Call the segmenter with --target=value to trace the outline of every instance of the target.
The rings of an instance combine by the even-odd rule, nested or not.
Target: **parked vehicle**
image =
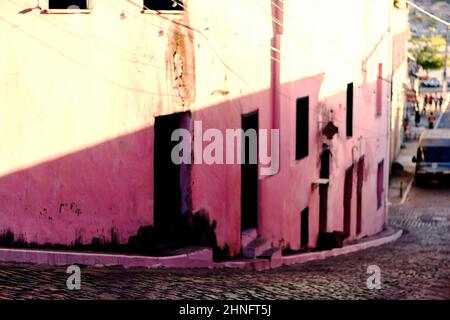
[[[428,80],[423,80],[425,81],[421,81],[420,84],[421,87],[428,87]]]
[[[427,80],[421,81],[420,86],[423,87],[435,88],[439,88],[441,84],[439,80],[436,78],[432,78]]]
[[[435,87],[440,87],[440,85],[441,85],[439,80],[436,78],[430,78],[432,79],[428,80],[428,86],[430,87],[437,88]]]
[[[418,186],[423,185],[427,182],[434,180],[441,181],[450,176],[450,129],[437,129],[426,131],[421,135],[417,152],[417,155],[411,160],[416,164],[415,179]]]

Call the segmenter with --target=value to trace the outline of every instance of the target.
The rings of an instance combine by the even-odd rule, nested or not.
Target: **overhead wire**
[[[201,35],[209,44],[212,50],[227,69],[233,73],[245,83],[255,93],[256,93],[252,86],[250,86],[246,80],[240,75],[230,67],[226,63],[218,54],[216,49],[209,43],[209,39],[199,30],[190,26],[188,26],[182,23],[166,17],[162,15],[159,11],[148,8],[144,6],[144,9],[149,10],[149,12],[156,15],[161,18],[169,21],[174,23],[179,26],[184,27],[197,33]],[[285,98],[295,102],[295,100],[281,92],[277,92]],[[277,21],[272,18],[273,22],[283,27],[285,26],[281,22]],[[131,0],[125,0],[128,2],[140,7],[140,6]],[[271,50],[276,51],[281,53],[278,48],[271,47]],[[278,62],[276,63],[281,63],[281,61],[273,57],[271,57],[272,60]],[[181,4],[184,10],[188,11],[185,6]],[[277,6],[280,10],[284,10],[281,7]],[[158,95],[161,93],[153,93]],[[364,130],[366,128],[358,128]],[[282,2],[284,1],[279,0]],[[161,26],[156,26],[159,27]],[[174,95],[169,95],[172,96]]]

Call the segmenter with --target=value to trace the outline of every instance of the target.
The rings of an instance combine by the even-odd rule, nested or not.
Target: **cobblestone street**
[[[66,287],[66,268],[18,264],[0,264],[0,298],[6,299],[13,298],[28,299],[32,298],[73,299],[449,299],[450,247],[450,189],[413,189],[410,195],[410,200],[402,207],[391,207],[391,224],[404,228],[406,232],[397,242],[380,247],[323,261],[312,262],[308,264],[264,272],[247,272],[228,270],[160,270],[105,268],[82,268],[81,291],[69,291]],[[382,286],[381,290],[369,290],[366,286],[368,265],[377,265],[381,268]]]
[[[401,312],[415,312],[408,301],[438,300],[448,306],[450,293],[450,0],[350,0],[346,1],[252,0],[239,1],[199,0],[0,0],[0,37],[3,43],[0,64],[0,303],[29,311],[29,306],[59,305],[63,308],[32,312],[83,317],[90,313],[78,304],[104,305],[104,311],[127,316],[139,310],[122,306],[121,300],[147,308],[139,316],[173,319],[272,317],[283,311],[300,318],[306,312],[304,305],[311,305],[315,316],[326,310],[334,316],[367,316],[349,309],[342,311],[320,305],[364,304],[364,313],[381,318],[390,313],[377,303],[408,302]],[[429,315],[437,308],[422,308]]]

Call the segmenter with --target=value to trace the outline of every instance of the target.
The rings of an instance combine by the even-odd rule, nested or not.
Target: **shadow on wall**
[[[140,227],[137,235],[130,237],[129,243],[126,246],[127,252],[133,252],[141,254],[156,255],[167,255],[171,251],[176,252],[176,249],[186,247],[209,247],[213,249],[213,255],[214,261],[218,261],[223,260],[229,257],[229,250],[227,245],[221,248],[217,245],[216,231],[217,221],[210,222],[209,216],[206,211],[203,210],[189,215],[189,223],[179,222],[173,229],[169,230],[155,226]]]
[[[120,244],[117,239],[117,230],[112,228],[110,238],[103,237],[97,238],[95,236],[89,244],[83,244],[80,239],[75,240],[72,244],[68,245],[46,243],[44,244],[39,244],[35,242],[28,242],[24,240],[23,236],[16,237],[10,229],[0,233],[0,247],[27,249],[73,250],[82,251],[109,252],[128,254],[134,254],[156,256],[161,256],[174,255],[178,253],[178,249],[189,247],[208,247],[213,249],[213,255],[214,261],[219,261],[227,259],[229,255],[228,245],[221,249],[217,245],[217,241],[215,232],[216,222],[210,223],[208,215],[204,210],[191,215],[189,224],[178,224],[172,233],[167,233],[167,230],[153,226],[140,227],[136,235],[130,237],[128,243],[124,244]]]
[[[174,221],[171,225],[157,226],[154,219],[154,164],[155,132],[154,127],[148,127],[56,159],[44,162],[0,177],[0,246],[27,248],[41,248],[68,249],[134,253],[153,255],[163,254],[183,246],[205,246],[214,248],[215,260],[240,253],[241,197],[241,165],[193,165],[191,178],[193,207],[185,219]],[[309,158],[310,163],[315,163],[317,170],[305,178],[303,167],[307,162],[294,166],[289,165],[293,159],[288,157],[289,141],[295,140],[295,97],[289,101],[282,97],[282,104],[293,108],[285,108],[281,130],[290,130],[282,142],[281,162],[284,170],[264,184],[271,197],[263,198],[265,213],[258,212],[262,233],[275,235],[281,238],[300,230],[298,214],[284,226],[269,219],[269,212],[280,212],[281,203],[288,203],[286,210],[290,212],[301,212],[310,195],[305,192],[304,199],[297,196],[295,191],[309,184],[309,178],[317,178],[319,170],[319,145],[315,146],[314,154],[318,159]],[[267,110],[270,106],[270,90],[259,92],[202,109],[192,114],[192,120],[204,120],[204,130],[215,127],[220,130],[241,128],[242,115],[259,109],[261,128],[271,127]],[[310,95],[318,98],[324,75],[317,75],[280,86],[283,92],[296,92],[300,97]],[[345,100],[345,91],[328,98],[326,103],[335,110],[334,115],[338,120],[337,125],[343,128],[345,121],[345,108],[340,106]],[[328,107],[311,106],[310,121],[316,121],[311,126],[310,135],[321,120],[328,117]],[[359,114],[366,123],[370,117],[366,111],[374,108],[370,102],[358,101],[360,105],[364,103],[364,111]],[[376,84],[364,85],[361,90],[373,91]],[[314,211],[310,218],[312,227],[318,219]],[[295,243],[299,233],[295,233],[287,242]],[[330,208],[342,202],[340,194],[335,203],[329,203]],[[365,152],[369,159],[376,153],[369,149]],[[278,185],[291,185],[289,193]],[[310,136],[310,143],[317,140],[318,136]],[[336,195],[343,186],[336,186]],[[278,239],[269,239],[275,243]]]
[[[169,255],[177,249],[184,247],[212,247],[215,260],[225,259],[229,254],[228,244],[219,247],[216,234],[217,222],[212,220],[206,210],[198,209],[194,212],[185,212],[176,219],[171,219],[170,224],[164,223],[155,226],[153,199],[154,194],[152,180],[155,176],[153,168],[155,127],[149,127],[61,157],[0,177],[0,246],[5,247],[39,249],[76,250],[151,255]],[[161,197],[162,202],[172,202],[174,192],[168,192]],[[159,215],[175,216],[164,211],[168,208],[163,206],[163,211]]]

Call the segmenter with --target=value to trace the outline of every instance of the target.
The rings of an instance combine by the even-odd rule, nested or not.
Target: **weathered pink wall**
[[[12,230],[16,237],[21,237],[28,242],[71,245],[77,239],[86,244],[91,242],[92,238],[99,237],[109,242],[113,229],[121,243],[127,242],[129,236],[135,234],[139,226],[151,225],[152,221],[152,208],[149,195],[153,194],[152,185],[143,178],[152,176],[151,149],[152,143],[152,130],[145,129],[86,149],[78,152],[0,177],[0,203],[1,209],[0,222],[1,230]]]
[[[383,95],[383,115],[375,119],[376,68],[380,62],[389,67],[388,37],[378,44],[388,25],[390,1],[352,0],[345,4],[326,1],[285,1],[284,33],[280,38],[280,107],[272,109],[272,45],[271,1],[263,2],[234,0],[224,1],[187,0],[189,13],[167,16],[192,25],[201,32],[187,30],[150,14],[141,14],[130,2],[114,0],[95,1],[95,11],[80,17],[79,28],[67,23],[71,15],[40,15],[36,12],[18,16],[17,11],[36,5],[32,0],[15,0],[0,3],[0,36],[10,45],[2,50],[7,59],[0,61],[0,112],[6,115],[0,118],[0,230],[11,230],[28,241],[69,244],[78,239],[85,243],[96,237],[110,239],[113,228],[123,244],[139,227],[153,224],[153,125],[155,116],[191,110],[193,121],[202,120],[204,128],[228,129],[241,128],[241,115],[258,110],[261,129],[274,126],[273,117],[278,117],[281,134],[280,174],[259,179],[259,234],[271,240],[273,244],[298,249],[300,236],[300,212],[308,205],[310,214],[310,245],[317,241],[319,201],[318,190],[311,187],[319,175],[322,139],[318,135],[325,110],[332,110],[340,132],[330,145],[332,153],[328,227],[330,231],[342,229],[344,173],[352,163],[352,148],[357,147],[356,155],[365,155],[366,165],[363,195],[363,236],[379,232],[386,221],[385,202],[380,210],[376,209],[376,164],[387,157],[388,99]],[[232,255],[240,252],[240,196],[241,174],[239,165],[193,165],[191,177],[193,211],[204,209],[217,224],[216,230],[219,246],[229,245]],[[295,161],[295,99],[310,96],[310,155],[302,161]],[[348,82],[355,82],[354,133],[352,140],[345,137],[345,89]],[[352,227],[354,237],[356,210],[356,170],[354,175]],[[366,63],[367,73],[361,70],[361,62],[374,52]],[[127,19],[119,19],[121,11],[126,13]],[[383,92],[389,93],[388,86],[385,82]]]

